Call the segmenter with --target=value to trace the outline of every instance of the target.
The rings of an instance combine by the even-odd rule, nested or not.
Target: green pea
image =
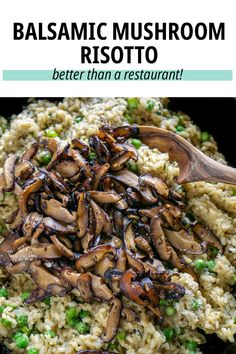
[[[23,335],[23,333],[21,332],[16,332],[13,337],[14,341],[15,340]]]
[[[70,320],[77,317],[78,315],[78,311],[76,307],[71,307],[67,309],[66,312],[66,317],[67,321],[71,321]]]
[[[201,142],[205,142],[210,140],[210,135],[207,131],[203,131],[201,134]]]
[[[78,125],[83,119],[83,117],[79,116],[75,118],[75,121]]]
[[[89,333],[90,329],[90,326],[87,324],[83,322],[78,322],[80,323],[77,323],[75,328],[76,328],[77,331],[81,334],[85,334]]]
[[[28,348],[27,354],[39,354],[39,350],[35,348],[30,348],[29,350]]]
[[[4,318],[1,318],[1,324],[6,328],[10,328],[12,324],[13,323],[9,320]]]
[[[30,335],[31,331],[27,326],[23,326],[25,327],[20,327],[20,328],[23,334],[24,333],[28,335]]]
[[[194,340],[190,340],[186,342],[186,348],[190,350],[194,350],[194,352],[197,348],[197,344]]]
[[[44,165],[48,165],[50,163],[52,156],[50,152],[43,151],[43,152],[39,154],[38,158],[40,162]]]
[[[25,292],[21,294],[21,297],[22,301],[26,301],[30,296],[30,293],[29,292]]]
[[[50,138],[54,138],[59,136],[58,135],[56,131],[51,129],[47,129],[46,132],[46,136]]]
[[[170,306],[168,306],[165,310],[165,314],[170,317],[175,315],[176,311],[174,307]]]
[[[124,341],[126,337],[126,332],[124,331],[119,331],[116,336],[116,338],[120,341]]]
[[[167,305],[167,301],[163,299],[162,298],[159,302],[159,306],[161,306],[162,307]]]
[[[79,313],[79,318],[82,319],[86,317],[87,317],[91,316],[91,312],[86,310],[84,310],[82,309]]]
[[[206,265],[206,261],[202,259],[196,259],[194,263],[194,266],[197,271],[203,271],[205,269]]]
[[[199,310],[202,304],[202,301],[199,299],[196,298],[192,300],[191,304],[192,310],[196,311]]]
[[[219,249],[215,247],[210,247],[209,249],[211,253],[212,256],[216,257],[218,255],[219,251]]]
[[[188,354],[196,354],[196,351],[194,350],[189,350]]]
[[[44,332],[44,336],[51,336],[49,337],[53,338],[57,335],[56,334],[53,330],[49,329],[51,330],[48,330]]]
[[[172,341],[173,337],[174,339],[175,334],[174,329],[170,327],[167,327],[163,329],[163,332],[165,336],[167,341],[169,342]]]
[[[46,305],[50,306],[51,302],[51,300],[49,296],[47,299],[46,297],[43,301]]]
[[[0,297],[8,298],[8,296],[9,294],[7,289],[5,288],[0,288]]]
[[[129,170],[135,173],[138,173],[138,165],[136,163],[130,162],[126,164],[128,165],[127,166],[128,170]]]
[[[0,306],[0,314],[4,313],[3,312],[6,307],[7,306]]]
[[[214,260],[210,260],[206,262],[206,266],[210,272],[211,271],[214,269],[214,268],[216,264],[216,261]]]
[[[178,125],[177,127],[176,125],[176,130],[177,132],[181,132],[185,130],[185,129],[182,125]]]
[[[128,98],[127,101],[127,105],[130,110],[132,110],[137,109],[139,104],[139,100],[136,98]]]
[[[91,161],[95,159],[96,157],[96,153],[95,152],[91,152],[88,157],[89,161]]]
[[[23,334],[15,339],[15,343],[17,347],[17,348],[22,349],[26,348],[27,347],[29,343],[29,339],[27,335],[25,334]]]
[[[155,102],[150,100],[147,102],[147,108],[146,106],[147,111],[151,112],[155,106]]]
[[[28,316],[24,315],[18,315],[20,316],[16,316],[18,317],[16,318],[18,326],[21,327],[27,326],[28,322]]]
[[[133,117],[130,115],[126,113],[125,115],[124,113],[124,119],[131,125],[135,123],[135,121],[134,117]]]
[[[131,144],[137,149],[139,149],[142,145],[142,144],[141,140],[137,139],[131,139]]]

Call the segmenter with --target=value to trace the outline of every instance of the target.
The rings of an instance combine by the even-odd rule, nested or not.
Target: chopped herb
[[[6,307],[7,306],[0,306],[0,314],[4,313],[3,312]]]
[[[202,301],[199,299],[196,298],[192,300],[191,304],[192,310],[196,311],[199,310],[202,304]]]
[[[18,315],[16,319],[17,321],[17,323],[19,327],[23,327],[27,326],[28,322],[28,316],[24,315]]]
[[[124,341],[126,337],[126,332],[124,331],[119,331],[116,336],[116,338],[120,341]]]
[[[21,294],[21,297],[22,301],[25,301],[29,298],[30,294],[29,292],[25,292]]]
[[[43,301],[46,305],[50,306],[51,302],[51,300],[49,296],[47,299],[46,297]]]
[[[194,340],[190,340],[186,342],[186,348],[190,350],[194,350],[194,352],[197,348],[197,344]]]
[[[137,164],[133,162],[129,162],[128,164],[127,162],[127,166],[128,170],[133,171],[131,172],[137,173],[138,171],[138,165]]]
[[[35,348],[30,348],[29,350],[28,348],[27,354],[39,354],[39,350]]]
[[[0,297],[8,298],[8,290],[5,288],[0,288]]]
[[[89,161],[91,161],[95,159],[96,157],[96,153],[95,152],[91,152],[88,157]]]
[[[83,119],[83,117],[79,116],[75,118],[75,122],[77,123],[80,123]]]
[[[167,301],[165,299],[161,299],[159,302],[159,306],[166,306],[167,305]]]
[[[53,330],[48,330],[44,332],[45,337],[46,336],[51,336],[49,337],[53,338],[57,335],[56,334]]]
[[[212,256],[216,257],[218,255],[219,251],[219,249],[215,247],[210,247],[209,249],[211,253]]]
[[[83,322],[78,322],[80,323],[77,323],[75,327],[77,331],[81,334],[85,334],[89,333],[90,329],[90,326],[87,324]]]

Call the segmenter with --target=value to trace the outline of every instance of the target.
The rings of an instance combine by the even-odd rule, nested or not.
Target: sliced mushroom
[[[72,143],[73,147],[80,150],[81,154],[84,158],[87,158],[89,154],[89,149],[88,145],[87,145],[83,142],[80,140],[76,138],[75,137],[72,141]]]
[[[25,303],[28,304],[33,304],[39,301],[41,301],[53,294],[49,293],[49,291],[46,291],[38,287],[34,289],[27,300],[25,300]]]
[[[133,301],[138,304],[144,306],[148,305],[147,301],[142,299],[141,297],[145,295],[145,293],[141,285],[136,281],[134,280],[137,278],[137,274],[132,270],[131,269],[124,272],[121,276],[120,283],[120,287],[121,291],[129,300]]]
[[[54,219],[50,217],[47,217],[43,218],[43,223],[47,229],[48,229],[53,232],[56,232],[64,234],[72,234],[76,233],[76,228],[72,225],[70,225],[57,221]]]
[[[108,269],[113,268],[114,268],[115,264],[115,262],[114,257],[112,257],[109,255],[107,255],[99,262],[94,266],[94,270],[95,274],[99,276],[104,277],[105,274]]]
[[[99,163],[102,164],[109,162],[110,158],[110,153],[108,149],[104,143],[102,142],[98,136],[94,135],[89,138],[89,144],[91,148],[95,150]]]
[[[17,240],[19,237],[19,235],[11,232],[12,233],[8,233],[4,240],[0,243],[0,266],[11,265],[11,260],[8,255],[12,253],[13,251],[13,245],[16,239]]]
[[[15,186],[15,166],[17,159],[16,155],[10,155],[12,156],[8,157],[4,164],[3,169],[3,174],[5,182],[5,184],[4,191],[7,192],[13,191]]]
[[[78,207],[77,211],[78,215],[78,219],[77,220],[79,231],[78,235],[80,238],[84,236],[86,234],[88,226],[89,219],[88,210],[88,206],[86,198],[86,194],[83,192],[82,191],[79,195]]]
[[[171,257],[171,249],[166,241],[165,235],[161,226],[162,222],[160,218],[161,217],[152,217],[151,220],[150,224],[151,230],[151,235],[153,243],[158,253],[163,260],[169,260]]]
[[[24,188],[22,193],[19,197],[19,209],[21,213],[22,217],[26,217],[28,212],[28,210],[27,206],[28,200],[31,194],[37,192],[42,186],[45,179],[45,176],[42,174],[38,174],[36,178],[31,181],[33,182]]]
[[[93,266],[104,258],[107,254],[111,254],[115,255],[116,253],[113,247],[108,245],[106,246],[98,246],[90,250],[85,254],[81,255],[79,259],[76,262],[76,267],[78,270],[82,269],[86,269],[91,267]]]
[[[65,223],[71,224],[77,221],[77,216],[75,212],[70,213],[67,209],[63,207],[61,203],[55,199],[46,200],[42,199],[41,206],[43,212],[47,215],[57,220],[61,221]]]
[[[60,253],[64,256],[70,259],[74,259],[74,253],[61,242],[60,242],[56,236],[57,235],[54,235],[50,237],[50,238]]]
[[[11,230],[14,230],[18,228],[22,225],[23,221],[23,218],[19,209],[18,211],[16,211],[14,220],[13,220],[9,226]]]
[[[149,243],[144,237],[140,236],[139,236],[135,238],[135,242],[138,248],[139,248],[145,252],[151,259],[154,257],[153,251]]]
[[[201,254],[205,253],[207,249],[205,244],[203,242],[200,244],[196,241],[191,233],[186,231],[186,230],[177,231],[173,231],[168,229],[164,229],[164,232],[168,241],[170,242],[172,246],[180,250],[181,251],[192,254]]]
[[[122,312],[121,314],[124,319],[128,322],[140,322],[140,318],[136,312],[132,309],[128,307],[123,307]]]
[[[32,246],[35,245],[39,244],[39,238],[40,236],[43,232],[45,228],[45,225],[42,223],[41,223],[34,232],[31,238],[30,242]]]
[[[65,295],[66,293],[66,288],[64,287],[64,283],[57,277],[50,273],[46,268],[42,266],[40,261],[36,260],[29,263],[29,270],[32,277],[34,281],[39,288],[56,296],[60,296],[61,297]]]
[[[79,169],[80,168],[84,170],[86,176],[90,176],[91,174],[88,164],[86,161],[77,150],[71,149],[69,151],[69,155],[74,161],[77,165]]]
[[[25,161],[29,161],[34,158],[37,152],[38,148],[38,143],[34,142],[35,143],[32,143],[29,149],[25,152],[23,154],[21,158],[22,162],[24,159]]]
[[[109,342],[113,339],[117,332],[119,325],[122,307],[122,305],[121,300],[117,298],[113,298],[111,301],[111,306],[108,318],[107,325],[104,335],[103,334],[102,339],[105,343]]]
[[[113,216],[113,221],[115,229],[115,230],[118,236],[121,237],[123,235],[124,227],[124,217],[122,213],[120,211],[116,210],[115,209]]]
[[[66,178],[70,178],[77,174],[79,171],[78,165],[73,161],[67,160],[63,161],[60,162],[60,163],[56,165],[56,170],[62,177]]]
[[[77,287],[79,291],[83,301],[88,302],[90,302],[94,297],[94,295],[92,289],[91,281],[91,277],[89,273],[83,273],[85,274],[81,274],[77,282]]]
[[[125,251],[127,259],[127,261],[130,267],[139,275],[143,274],[144,272],[144,267],[141,261],[137,259],[134,255],[131,254],[127,251]]]
[[[68,186],[62,178],[56,171],[52,172],[50,172],[44,169],[40,169],[40,170],[42,173],[43,174],[49,178],[49,179],[58,190],[62,193],[67,193],[69,191],[69,187]]]
[[[223,247],[222,245],[216,236],[208,229],[199,223],[197,223],[193,228],[194,233],[202,240],[206,242],[208,244],[215,247],[220,250],[221,254],[223,251]]]
[[[51,150],[51,151],[53,154],[51,160],[47,166],[47,169],[50,170],[58,163],[65,153],[66,154],[68,151],[70,146],[69,145],[67,142],[62,141],[58,142],[57,140],[57,143],[53,148],[54,151]],[[49,151],[50,149],[50,140],[48,140],[49,144],[48,145]],[[56,151],[55,149],[56,146]]]
[[[117,258],[116,269],[119,271],[125,271],[126,269],[126,261],[127,263],[126,253],[122,247],[117,250]]]
[[[102,231],[104,226],[105,221],[105,217],[103,212],[101,208],[92,200],[90,200],[90,203],[91,207],[95,220],[95,236],[99,235]]]
[[[124,241],[126,248],[127,249],[131,252],[136,252],[135,234],[132,225],[132,221],[128,221],[130,222],[127,222],[124,233]]]
[[[159,195],[165,198],[167,198],[169,194],[169,189],[167,185],[163,180],[158,177],[154,177],[150,175],[142,175],[141,177],[140,175],[138,179],[140,186],[145,187],[150,187]]]
[[[23,160],[15,166],[15,177],[17,178],[21,178],[25,180],[29,178],[34,172],[35,170],[35,166],[28,161],[24,160]]]
[[[22,229],[24,236],[29,237],[27,238],[31,237],[36,228],[40,225],[43,219],[43,216],[36,212],[31,212],[33,213],[29,213],[24,220],[22,227]]]
[[[36,259],[56,259],[61,257],[61,253],[58,250],[53,244],[49,243],[41,243],[38,245],[25,247],[9,257],[14,264],[20,262],[27,262],[32,261]]]
[[[114,157],[111,161],[111,167],[110,167],[112,171],[120,171],[131,157],[132,156],[132,152],[128,151],[122,151],[121,153]]]
[[[118,181],[123,183],[127,186],[132,188],[139,192],[142,196],[145,202],[151,204],[155,203],[157,200],[157,198],[153,196],[153,195],[149,189],[141,187],[138,182],[138,176],[134,173],[126,169],[117,172],[115,172],[110,176],[113,178]]]
[[[91,197],[95,202],[103,204],[117,203],[118,201],[122,199],[123,198],[115,193],[109,192],[95,191],[91,191],[89,192]]]
[[[110,164],[108,163],[106,163],[102,165],[95,165],[93,168],[94,175],[93,180],[93,189],[95,190],[97,189],[100,182],[102,178],[108,171],[110,167]]]
[[[7,266],[6,267],[7,272],[11,274],[15,274],[26,273],[28,270],[29,264],[26,262],[20,262],[13,265],[9,265]]]
[[[112,292],[104,282],[102,278],[93,274],[91,274],[90,273],[92,290],[96,298],[101,299],[105,301],[109,301],[113,298],[113,294]]]
[[[110,352],[106,351],[92,350],[79,350],[81,351],[77,352],[77,354],[113,354],[115,353],[108,351]]]

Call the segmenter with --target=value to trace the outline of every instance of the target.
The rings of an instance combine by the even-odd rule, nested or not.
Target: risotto
[[[82,301],[79,291],[74,289],[62,297],[54,296],[27,306],[24,302],[35,287],[34,283],[28,274],[8,274],[5,269],[0,268],[0,340],[14,353],[44,354],[57,353],[74,354],[81,350],[89,349],[131,354],[178,353],[184,354],[201,353],[198,346],[206,341],[202,333],[216,333],[222,340],[233,342],[236,331],[236,301],[231,292],[236,280],[235,266],[236,262],[236,191],[235,186],[216,183],[195,182],[180,186],[175,182],[179,172],[178,163],[170,161],[167,153],[162,153],[156,149],[151,149],[143,144],[138,147],[138,156],[136,167],[140,174],[150,174],[161,178],[178,193],[186,198],[187,204],[186,220],[190,222],[193,215],[218,237],[224,249],[223,254],[213,247],[210,252],[199,255],[184,255],[184,262],[194,268],[198,274],[198,282],[191,274],[180,272],[172,277],[172,281],[185,288],[185,295],[170,304],[163,301],[162,305],[165,313],[164,325],[153,320],[145,309],[124,297],[123,302],[137,313],[140,320],[133,322],[121,318],[119,330],[110,343],[103,343],[102,334],[106,329],[110,303],[95,302],[87,303]],[[4,117],[0,117],[0,165],[2,166],[11,153],[21,154],[31,146],[33,142],[46,136],[70,142],[77,138],[86,143],[91,135],[96,134],[102,126],[107,125],[113,128],[125,125],[152,125],[173,131],[186,139],[213,159],[226,164],[224,157],[218,150],[213,137],[207,132],[201,132],[188,116],[181,112],[175,113],[167,109],[168,100],[155,98],[65,98],[62,102],[54,103],[44,100],[32,101],[23,111],[8,122]],[[6,229],[5,220],[16,210],[17,200],[13,193],[5,192],[0,205],[0,221],[1,235]],[[74,308],[84,327],[90,330],[79,330],[67,320]]]

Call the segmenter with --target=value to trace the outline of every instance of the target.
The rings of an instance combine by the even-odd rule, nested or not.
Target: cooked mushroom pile
[[[78,289],[83,302],[104,301],[111,305],[106,331],[103,336],[104,343],[111,341],[117,331],[121,315],[128,321],[138,321],[138,315],[130,308],[123,306],[122,300],[123,296],[139,305],[143,306],[160,320],[164,317],[158,302],[162,299],[178,299],[185,295],[185,289],[171,280],[172,275],[177,273],[167,269],[167,264],[196,276],[194,272],[184,261],[184,254],[201,254],[207,251],[208,245],[222,248],[218,239],[198,222],[184,227],[183,218],[185,210],[184,202],[178,193],[169,189],[166,183],[157,177],[135,173],[130,170],[130,162],[135,163],[138,157],[137,151],[127,139],[138,138],[139,128],[123,127],[113,129],[103,126],[98,134],[90,137],[88,145],[76,139],[70,143],[46,137],[34,145],[20,157],[12,155],[6,160],[0,182],[2,192],[13,192],[18,198],[18,208],[6,222],[11,230],[0,245],[0,266],[4,266],[9,273],[17,273],[28,272],[37,286],[25,303],[33,303],[52,295],[63,296],[74,288]],[[43,150],[51,154],[51,158],[47,165],[39,164],[38,153]]]

